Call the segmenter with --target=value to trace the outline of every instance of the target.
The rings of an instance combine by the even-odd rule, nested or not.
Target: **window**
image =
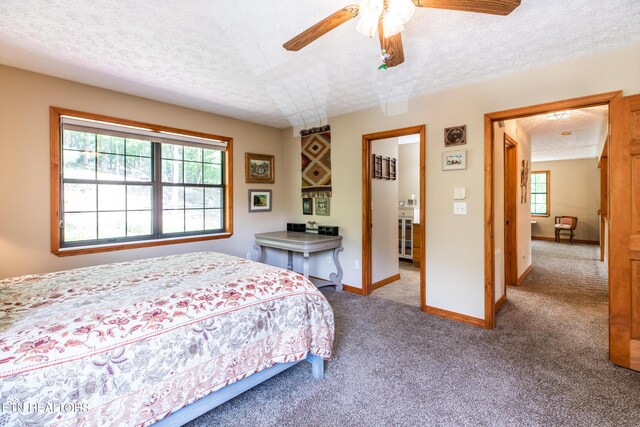
[[[133,122],[59,109],[52,107],[52,125],[57,127],[52,133],[52,177],[56,177],[52,183],[52,248],[54,253],[64,255],[228,237],[232,234],[230,165],[232,140],[228,138]]]
[[[531,214],[535,216],[550,216],[550,171],[533,171],[531,174]]]

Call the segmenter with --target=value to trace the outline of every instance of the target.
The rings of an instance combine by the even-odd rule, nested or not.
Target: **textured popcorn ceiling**
[[[571,110],[569,117],[558,120],[549,120],[546,114],[516,120],[531,137],[531,162],[591,158],[599,157],[598,149],[606,137],[608,129],[608,106],[599,106],[590,108]],[[570,136],[561,134],[565,132],[571,132]]]
[[[355,31],[356,20],[352,20],[298,52],[287,52],[281,46],[284,41],[354,0],[247,0],[227,1],[197,0],[2,0],[0,4],[0,63],[137,95],[278,127],[322,124],[329,117],[376,106],[386,111],[389,104],[419,95],[604,50],[640,42],[640,0],[522,0],[522,5],[507,17],[419,8],[404,31],[405,63],[394,69],[379,72],[379,46],[376,39],[368,39]]]

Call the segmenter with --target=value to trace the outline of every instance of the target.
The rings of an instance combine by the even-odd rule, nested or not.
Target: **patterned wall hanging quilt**
[[[328,125],[323,127],[310,129],[301,131],[301,160],[302,182],[302,197],[331,197],[332,193],[331,152],[331,135],[330,128]]]

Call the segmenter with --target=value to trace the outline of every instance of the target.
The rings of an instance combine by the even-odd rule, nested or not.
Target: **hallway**
[[[533,240],[532,246],[533,270],[519,287],[509,287],[507,295],[508,300],[498,314],[497,321],[498,329],[535,331],[537,339],[540,343],[558,341],[568,343],[571,347],[571,360],[566,363],[583,363],[588,364],[608,362],[608,299],[607,272],[605,263],[599,261],[599,247],[594,245],[557,243],[547,241]]]

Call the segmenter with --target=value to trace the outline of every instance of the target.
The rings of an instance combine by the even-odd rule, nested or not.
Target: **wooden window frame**
[[[51,106],[50,111],[50,181],[51,189],[50,193],[51,201],[51,252],[58,256],[68,256],[167,245],[230,238],[233,234],[233,138],[158,125],[73,110]],[[224,230],[218,233],[162,238],[138,241],[122,242],[85,246],[61,247],[60,225],[61,213],[60,189],[61,183],[61,143],[60,126],[61,116],[68,116],[128,126],[144,128],[159,132],[166,132],[226,142],[227,146],[223,158],[224,204]]]
[[[538,171],[531,171],[531,177],[534,174],[542,174],[542,173],[546,174],[546,202],[547,210],[546,214],[531,213],[531,217],[550,217],[550,211],[551,213],[550,204],[550,170],[540,170]],[[530,204],[533,205],[532,200],[534,193],[530,191]],[[531,184],[531,178],[530,180],[530,186]]]

